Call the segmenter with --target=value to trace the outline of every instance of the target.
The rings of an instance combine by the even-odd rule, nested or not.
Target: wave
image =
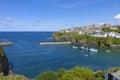
[[[15,44],[15,46],[19,48],[24,49],[24,47],[23,46],[19,44]]]

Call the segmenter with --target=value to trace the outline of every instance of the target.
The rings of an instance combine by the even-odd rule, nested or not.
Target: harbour
[[[14,66],[13,68],[15,72],[25,75],[25,76],[30,78],[34,78],[41,73],[48,70],[56,71],[56,72],[61,68],[70,69],[77,65],[80,66],[90,68],[94,70],[94,71],[99,70],[105,70],[109,68],[120,66],[119,62],[120,60],[120,52],[118,49],[117,51],[113,49],[111,49],[99,48],[93,47],[99,51],[97,52],[92,52],[86,49],[90,47],[78,46],[69,44],[47,45],[44,46],[40,45],[40,42],[46,42],[50,43],[51,42],[55,42],[54,40],[47,38],[50,37],[51,37],[53,33],[51,32],[1,32],[0,39],[1,42],[11,42],[15,45],[12,45],[8,47],[3,47],[4,51],[6,54],[10,62],[11,62],[15,65]],[[75,48],[73,48],[73,46],[78,47],[77,49]],[[26,35],[26,36],[24,35],[25,33]]]

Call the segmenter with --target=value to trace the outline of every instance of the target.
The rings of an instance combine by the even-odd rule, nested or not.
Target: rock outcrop
[[[9,66],[8,59],[3,50],[1,46],[0,48],[0,73],[4,73],[2,74],[7,75],[9,74]]]

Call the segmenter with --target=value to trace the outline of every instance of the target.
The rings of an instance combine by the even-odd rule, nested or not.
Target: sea
[[[41,73],[47,71],[59,71],[60,68],[70,69],[76,66],[80,66],[88,68],[90,68],[95,71],[98,70],[104,70],[109,68],[118,67],[120,66],[120,50],[109,49],[99,48],[95,48],[98,49],[98,52],[93,52],[86,50],[81,50],[80,48],[76,49],[71,46],[73,46],[72,44],[62,45],[46,45],[42,46],[41,47],[40,42],[48,42],[55,41],[51,39],[51,38],[54,32],[0,32],[0,42],[5,42],[9,41],[13,42],[13,45],[9,46],[5,46],[3,47],[4,51],[6,54],[10,63],[12,63],[14,72],[17,74],[21,74],[24,75],[29,78],[35,78]],[[82,48],[82,45],[81,46]]]

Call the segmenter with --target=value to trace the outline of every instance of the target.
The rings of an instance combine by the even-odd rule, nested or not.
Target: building
[[[120,38],[120,34],[116,32],[110,32],[109,34],[108,32],[108,37],[116,38]]]
[[[85,32],[81,30],[77,33],[80,35],[83,35],[84,33]]]
[[[105,74],[105,80],[120,80],[120,70],[116,72],[110,72]]]
[[[103,32],[95,32],[90,36],[99,37],[107,37],[107,33]]]

